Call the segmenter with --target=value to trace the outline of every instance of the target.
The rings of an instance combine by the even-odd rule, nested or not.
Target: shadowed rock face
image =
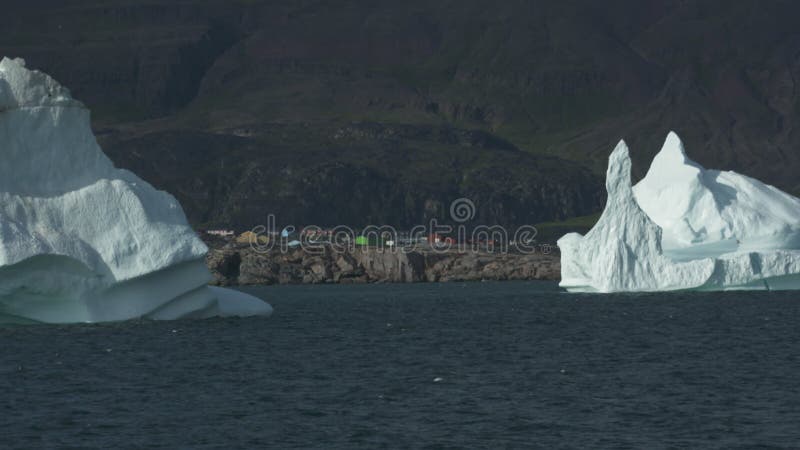
[[[206,260],[214,278],[213,284],[221,285],[276,284],[309,284],[332,283],[350,284],[391,282],[396,283],[497,280],[558,280],[560,268],[558,255],[538,253],[534,254],[447,251],[439,252],[428,250],[406,252],[372,248],[360,248],[344,252],[333,251],[329,248],[313,253],[298,248],[284,253],[276,251],[261,254],[246,246],[230,245],[211,249]]]
[[[307,224],[332,215],[339,221],[394,221],[398,225],[426,218],[424,205],[448,204],[453,198],[476,195],[482,220],[507,224],[585,214],[602,209],[603,185],[580,165],[602,175],[608,150],[622,135],[631,143],[634,179],[640,178],[668,129],[677,131],[692,148],[699,164],[736,170],[795,193],[799,192],[800,136],[796,125],[800,109],[800,40],[794,20],[800,13],[797,2],[632,1],[494,2],[479,0],[432,2],[300,2],[207,0],[200,2],[153,2],[140,0],[12,1],[5,8],[7,18],[0,32],[0,53],[19,57],[57,77],[91,108],[104,147],[118,165],[140,170],[147,180],[178,195],[194,224],[251,224],[270,212],[295,215],[286,219]],[[555,164],[544,155],[575,161]]]
[[[477,210],[471,224],[502,224],[510,226],[538,223],[551,217],[562,218],[590,213],[602,202],[602,189],[597,177],[577,164],[551,157],[538,157],[501,143],[473,141],[470,133],[444,128],[409,127],[423,135],[420,140],[401,137],[342,138],[343,130],[355,127],[319,127],[273,126],[258,128],[264,137],[252,138],[187,131],[152,133],[138,138],[118,140],[118,135],[106,135],[101,142],[119,162],[161,186],[166,186],[177,196],[193,223],[245,229],[267,222],[267,213],[274,214],[279,224],[334,226],[341,224],[359,226],[387,224],[408,229],[416,225],[427,225],[432,218],[449,223],[449,205],[455,199],[467,197],[476,204]],[[292,144],[292,134],[311,142],[314,146],[299,149]],[[370,125],[371,132],[377,127],[390,134],[395,133],[390,126]]]

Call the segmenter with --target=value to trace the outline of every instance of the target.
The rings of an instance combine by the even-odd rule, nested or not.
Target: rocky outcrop
[[[403,252],[374,248],[359,248],[348,251],[333,251],[329,248],[306,250],[299,248],[286,251],[258,252],[247,246],[230,245],[212,250],[208,254],[207,263],[214,276],[213,285],[264,284],[374,283],[389,282],[396,283],[497,280],[558,280],[560,269],[558,255],[539,253],[534,254],[457,251],[436,252],[431,250]]]

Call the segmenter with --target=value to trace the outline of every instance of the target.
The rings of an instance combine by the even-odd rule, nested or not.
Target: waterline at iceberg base
[[[627,145],[622,140],[610,155],[606,181],[607,204],[597,224],[585,236],[575,233],[566,234],[557,242],[561,252],[561,286],[570,291],[611,292],[630,291],[701,290],[777,290],[800,289],[800,200],[760,181],[731,171],[707,170],[687,157],[683,144],[677,135],[670,132],[662,149],[654,159],[646,176],[634,187],[631,182],[631,162]]]
[[[272,310],[268,303],[235,291],[208,287],[211,276],[204,262],[207,248],[189,227],[182,209],[174,197],[153,187],[129,171],[117,169],[99,148],[90,127],[90,112],[81,103],[71,97],[70,92],[44,73],[28,70],[23,60],[3,58],[0,62],[0,249],[0,321],[60,323],[118,321],[138,318],[169,319],[223,315],[269,315]]]

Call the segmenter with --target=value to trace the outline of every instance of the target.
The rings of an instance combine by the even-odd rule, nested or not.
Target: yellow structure
[[[269,236],[259,235],[250,231],[246,231],[240,235],[235,239],[238,244],[248,245],[257,243],[262,245],[269,244]]]

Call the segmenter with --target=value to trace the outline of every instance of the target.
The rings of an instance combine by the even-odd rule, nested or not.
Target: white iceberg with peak
[[[270,315],[272,307],[259,299],[234,291],[207,287],[210,276],[204,262],[207,249],[188,225],[181,206],[171,195],[155,189],[131,172],[115,168],[98,146],[90,128],[90,113],[82,104],[71,97],[70,92],[44,73],[26,70],[24,60],[3,58],[0,62],[0,319],[56,323],[119,321],[136,318],[171,319],[220,315]]]
[[[761,290],[800,289],[800,200],[760,181],[731,171],[707,170],[686,156],[683,144],[675,133],[670,133],[660,153],[655,157],[647,174],[636,186],[632,186],[630,174],[631,163],[627,145],[622,140],[610,156],[606,182],[608,197],[606,207],[597,224],[585,236],[575,233],[567,234],[558,241],[561,252],[561,286],[571,291],[613,292],[617,291],[710,290],[756,289]]]

